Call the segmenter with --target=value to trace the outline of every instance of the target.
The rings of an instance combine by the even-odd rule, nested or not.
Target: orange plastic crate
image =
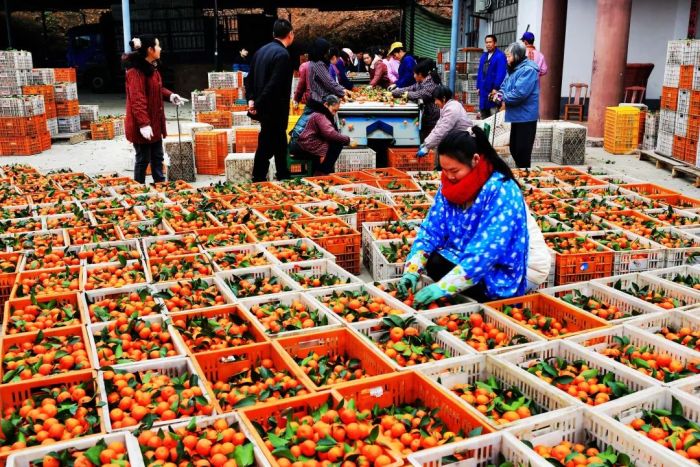
[[[228,147],[227,136],[225,132],[197,132],[195,135],[195,165],[199,174],[218,175],[222,173],[224,169],[224,162],[228,152]]]
[[[62,117],[79,116],[79,100],[69,100],[71,101],[59,102],[55,102],[56,108],[57,116]]]
[[[15,137],[38,136],[39,134],[47,132],[47,123],[45,115],[38,115],[40,116],[28,117],[0,117],[0,137]]]
[[[686,147],[683,161],[695,167],[697,156],[697,147],[698,143],[697,139],[692,139],[688,138],[686,142]]]
[[[660,104],[661,109],[664,109],[676,111],[678,102],[678,88],[672,88],[663,86],[662,88]]]
[[[104,120],[106,121],[94,122],[90,123],[91,137],[92,140],[109,140],[114,139],[115,133],[114,122],[110,120]],[[150,163],[148,167],[150,170]]]
[[[372,411],[374,407],[387,408],[394,405],[409,404],[419,401],[431,410],[434,416],[442,420],[446,427],[446,431],[466,434],[481,427],[481,433],[486,434],[495,431],[489,425],[473,415],[469,408],[451,396],[437,384],[421,373],[413,371],[408,371],[379,376],[346,384],[334,389],[346,400],[354,400],[358,411],[367,410]]]
[[[25,298],[18,295],[20,288],[20,286],[25,279],[32,279],[40,277],[44,275],[50,276],[60,274],[66,271],[66,267],[57,267],[59,268],[54,268],[24,271],[18,274],[10,294],[10,299],[19,298]],[[82,266],[72,266],[68,268],[71,273],[77,273],[78,277],[78,290],[83,290],[82,273]],[[54,296],[61,295],[66,292],[55,292],[53,293],[45,293],[36,296]]]
[[[555,253],[555,284],[560,285],[600,278],[612,276],[614,263],[614,252],[603,246],[605,251],[594,251],[585,253],[567,254]],[[574,239],[583,235],[571,232],[558,233],[545,235],[545,240],[549,238],[561,238]],[[591,239],[586,240],[598,244]]]
[[[546,336],[538,331],[533,331],[550,340],[566,337],[586,332],[603,327],[607,327],[610,325],[606,321],[591,314],[583,311],[551,296],[536,293],[530,295],[485,303],[486,305],[502,313],[507,306],[523,309],[529,309],[534,313],[538,313],[548,317],[555,318],[560,322],[565,323],[570,332],[563,336],[553,337]],[[507,317],[522,326],[529,326],[508,316]]]
[[[73,309],[76,315],[69,323],[57,323],[51,328],[73,326],[82,324],[82,318],[84,314],[82,307],[83,302],[79,298],[77,292],[50,296],[36,297],[37,303],[45,303],[55,301],[57,305],[61,306],[69,304],[73,306]],[[11,335],[26,334],[22,331],[13,332],[9,327],[9,321],[12,311],[23,308],[33,303],[31,298],[20,298],[7,301],[5,305],[3,314],[2,331],[2,335]]]
[[[687,137],[693,140],[697,140],[700,139],[700,116],[696,115],[689,115],[688,120]]]
[[[231,128],[233,125],[233,113],[226,111],[217,111],[213,112],[202,112],[197,115],[197,121],[203,123],[207,123],[218,129],[222,129]]]
[[[173,324],[183,319],[186,323],[191,319],[199,317],[204,317],[214,320],[218,317],[234,316],[239,318],[244,322],[248,323],[249,327],[248,331],[256,342],[254,343],[260,343],[269,342],[266,334],[253,324],[248,316],[239,305],[231,304],[206,309],[202,309],[172,313],[168,313]],[[201,351],[196,351],[190,346],[187,351],[192,355],[196,355],[205,352],[212,352],[211,350]],[[237,346],[236,349],[239,349],[245,346]],[[254,344],[245,344],[249,346]],[[226,349],[217,349],[221,351]],[[184,343],[184,338],[181,338]]]
[[[49,385],[43,379],[30,380],[0,385],[0,410],[4,411],[9,408],[16,408],[22,405],[24,401],[30,398],[35,394],[57,386],[68,386],[84,384],[89,388],[88,395],[92,394],[96,397],[91,403],[95,406],[96,424],[93,432],[87,433],[81,436],[93,435],[106,433],[105,427],[101,417],[98,416],[100,408],[96,406],[100,403],[99,390],[96,381],[96,375],[94,371],[90,370],[83,370],[75,372],[68,373],[61,375],[53,376]],[[18,451],[15,450],[7,452],[0,452],[0,465],[4,466],[9,455]],[[27,447],[40,446],[38,442],[37,444],[31,444]]]
[[[382,178],[382,179],[389,178],[411,178],[408,174],[401,170],[391,167],[386,168],[366,169],[361,171],[377,179]]]
[[[77,82],[76,72],[76,68],[54,68],[54,77],[56,82]]]
[[[194,356],[203,376],[208,381],[207,388],[210,392],[211,399],[215,404],[215,410],[219,413],[227,413],[233,411],[224,409],[214,394],[212,387],[215,382],[228,380],[234,375],[258,365],[264,359],[272,360],[274,368],[279,371],[286,370],[289,374],[297,379],[307,392],[312,392],[295,368],[283,356],[284,352],[275,344],[268,342],[253,344],[230,349],[226,349],[199,353]],[[253,406],[261,406],[267,404],[263,402]]]
[[[620,185],[620,187],[634,192],[644,196],[663,195],[677,195],[681,193],[671,190],[659,185],[651,183],[638,183],[636,184],[626,184]]]
[[[687,138],[676,135],[674,135],[672,150],[672,157],[678,160],[682,161],[684,160],[687,142]]]
[[[88,345],[89,340],[87,334],[87,327],[80,325],[75,325],[62,328],[48,329],[41,332],[45,338],[60,336],[66,337],[71,336],[79,336],[87,352],[87,356],[90,367],[78,370],[63,372],[56,375],[38,375],[28,380],[21,381],[17,383],[24,383],[35,380],[53,384],[55,378],[67,374],[74,374],[82,371],[94,369],[95,365],[93,358]],[[7,349],[15,345],[21,346],[26,343],[34,343],[40,332],[33,332],[14,335],[3,336],[3,338],[0,342],[0,361],[4,361]],[[5,377],[4,368],[0,364],[0,381]]]
[[[301,231],[303,235],[311,239],[336,257],[336,264],[354,274],[359,274],[360,265],[361,243],[361,233],[351,228],[352,234],[337,235],[320,237],[312,237],[309,232],[303,228],[310,223],[335,224],[341,226],[350,228],[348,224],[336,217],[328,217],[326,218],[314,219],[296,222],[295,224]]]
[[[8,272],[0,273],[0,305],[9,298],[17,276],[19,264],[22,260],[22,254],[17,252],[2,252],[0,255],[0,262],[7,261],[15,263],[15,272]]]
[[[24,136],[22,137],[0,137],[0,155],[7,156],[17,155],[18,156],[27,156],[41,153],[46,148],[45,141],[42,142],[40,138],[29,136]]]
[[[259,130],[255,129],[235,129],[235,137],[236,153],[252,153],[256,152],[258,146]]]
[[[301,379],[313,390],[317,391],[331,388],[340,384],[317,386],[296,362],[295,358],[305,358],[310,354],[314,352],[322,356],[335,356],[340,355],[359,360],[366,375],[370,377],[394,372],[393,367],[381,358],[369,345],[367,341],[349,330],[344,328],[327,331],[320,331],[288,337],[279,338],[276,342],[285,350],[284,358],[288,359],[290,366],[296,367]]]
[[[377,179],[373,176],[361,171],[352,171],[350,172],[338,172],[333,175],[335,175],[351,182],[352,183],[361,183],[372,182]]]
[[[55,102],[55,91],[53,85],[30,85],[26,86],[23,86],[23,95],[40,95],[44,96],[45,105],[49,102]]]
[[[380,179],[375,182],[375,186],[390,192],[416,192],[421,191],[420,187],[410,178],[396,178],[394,179]]]
[[[700,91],[693,90],[691,92],[689,112],[688,112],[690,116],[700,116]]]
[[[45,108],[46,118],[48,119],[52,119],[57,117],[57,111],[56,104],[53,100],[49,102],[45,102]]]
[[[217,111],[224,111],[228,112],[239,111],[240,107],[243,107],[243,110],[247,110],[247,106],[236,105],[236,101],[240,98],[243,98],[241,92],[237,89],[214,89],[216,97],[216,107]]]
[[[682,195],[650,195],[649,198],[665,203],[677,208],[684,209],[700,209],[700,199],[689,197]]]
[[[693,87],[694,69],[694,65],[680,65],[680,72],[679,83],[678,87],[681,89],[690,89]]]
[[[410,171],[432,171],[435,166],[435,153],[431,150],[425,157],[419,158],[416,154],[419,148],[415,147],[403,148],[390,148],[387,150],[388,166],[401,170]]]

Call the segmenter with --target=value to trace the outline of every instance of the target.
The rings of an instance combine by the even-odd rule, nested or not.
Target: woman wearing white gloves
[[[125,130],[127,140],[133,144],[136,152],[134,178],[137,182],[145,183],[146,171],[150,163],[154,182],[166,181],[163,171],[163,152],[162,139],[167,135],[163,101],[167,100],[177,106],[183,105],[187,100],[163,87],[161,75],[158,70],[161,49],[158,38],[151,35],[143,35],[130,41],[132,52],[123,58],[126,69],[126,107]]]

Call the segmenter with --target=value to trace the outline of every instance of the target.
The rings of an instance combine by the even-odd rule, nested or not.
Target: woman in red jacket
[[[133,144],[136,152],[134,178],[137,182],[145,183],[146,169],[150,163],[154,182],[165,181],[163,170],[163,151],[162,140],[167,134],[163,103],[165,99],[178,106],[184,104],[185,99],[163,87],[161,76],[158,70],[161,49],[158,38],[151,35],[143,35],[130,41],[132,52],[124,57],[124,64],[126,68],[126,107],[125,130],[127,140]]]

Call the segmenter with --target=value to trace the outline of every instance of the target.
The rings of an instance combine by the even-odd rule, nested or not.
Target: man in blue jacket
[[[497,39],[495,35],[487,35],[485,41],[486,45],[486,49],[481,58],[478,70],[477,79],[477,87],[480,98],[480,112],[483,119],[487,118],[498,111],[498,107],[488,98],[492,91],[500,89],[502,83],[506,75],[507,65],[505,54],[497,48]]]

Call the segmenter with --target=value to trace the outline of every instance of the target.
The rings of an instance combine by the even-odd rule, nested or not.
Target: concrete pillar
[[[624,76],[627,59],[632,0],[597,0],[597,11],[593,61],[592,66],[591,98],[588,119],[588,135],[594,137],[602,137],[604,132],[605,117],[606,107],[615,106],[622,101],[623,97]]]
[[[567,89],[568,83],[562,83],[566,30],[568,0],[543,0],[541,35],[539,50],[544,54],[548,67],[548,73],[541,78],[540,118],[544,120],[558,119],[560,114],[560,102],[563,88]]]

